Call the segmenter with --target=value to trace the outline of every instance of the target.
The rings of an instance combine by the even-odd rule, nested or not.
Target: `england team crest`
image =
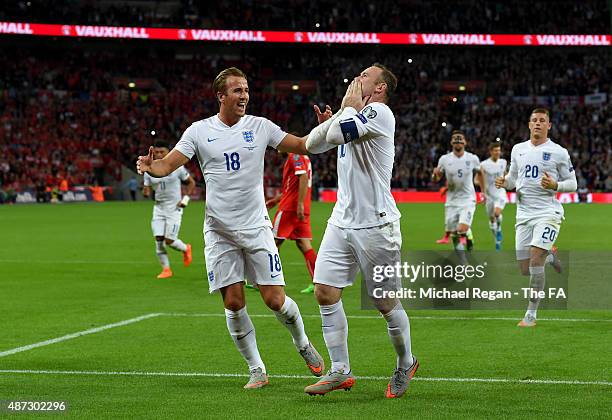
[[[551,153],[547,152],[543,152],[543,160],[545,161],[549,161],[551,157]]]
[[[246,143],[252,143],[254,140],[254,136],[253,131],[243,131],[243,137]]]

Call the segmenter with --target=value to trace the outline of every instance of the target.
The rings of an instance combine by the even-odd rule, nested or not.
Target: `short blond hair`
[[[213,93],[216,97],[218,93],[225,94],[227,89],[227,78],[233,76],[248,79],[245,73],[239,69],[235,67],[231,67],[223,70],[216,76],[214,80],[212,85]]]

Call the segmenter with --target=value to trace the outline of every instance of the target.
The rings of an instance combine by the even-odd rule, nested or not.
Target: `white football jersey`
[[[263,185],[264,159],[265,151],[268,146],[276,148],[286,135],[277,125],[265,118],[247,115],[241,118],[238,123],[230,127],[223,123],[217,115],[194,123],[186,130],[175,148],[189,159],[196,154],[204,177],[206,188],[206,212],[204,230],[225,230],[229,231],[249,229],[271,225],[265,205]]]
[[[444,173],[447,181],[448,187],[445,206],[463,206],[475,204],[476,200],[474,184],[474,172],[480,171],[480,162],[478,157],[470,152],[464,151],[462,156],[458,157],[452,152],[446,154],[440,157],[438,164],[438,168]]]
[[[494,162],[490,157],[484,161],[480,163],[484,178],[485,187],[484,185],[485,196],[488,201],[498,199],[506,196],[506,190],[502,188],[499,189],[495,187],[495,179],[498,177],[502,177],[506,174],[507,162],[505,159],[501,158]]]
[[[378,226],[398,220],[401,216],[391,192],[390,186],[395,152],[394,140],[395,130],[395,118],[388,105],[378,102],[372,102],[352,118],[333,123],[340,124],[343,135],[345,130],[353,130],[355,140],[340,146],[337,150],[338,196],[329,223],[342,228],[366,228]]]
[[[511,162],[508,177],[516,183],[517,201],[517,223],[536,217],[549,216],[557,216],[559,220],[563,218],[564,211],[562,206],[556,198],[556,192],[549,189],[544,189],[541,185],[542,176],[546,173],[556,181],[564,181],[571,178],[575,178],[575,174],[568,151],[548,138],[545,143],[535,147],[530,140],[516,144],[513,148],[511,154]]]
[[[144,185],[152,188],[155,192],[155,205],[162,207],[176,207],[182,197],[181,185],[181,181],[186,181],[190,175],[184,166],[181,166],[167,176],[160,178],[153,177],[146,173],[144,175]]]

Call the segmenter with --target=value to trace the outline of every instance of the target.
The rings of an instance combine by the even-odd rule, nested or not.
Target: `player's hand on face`
[[[136,167],[138,174],[142,175],[146,172],[150,170],[153,160],[153,147],[151,146],[148,151],[148,155],[144,156],[139,156],[136,163]]]
[[[505,182],[505,178],[501,176],[495,179],[495,187],[498,188],[498,189],[503,187]]]
[[[558,185],[557,186],[557,182],[547,173],[545,171],[541,181],[541,186],[546,189],[556,190]]]
[[[297,217],[299,221],[303,221],[305,218],[304,210],[304,206],[303,203],[298,203],[297,208]]]
[[[330,106],[328,105],[325,106],[325,111],[321,113],[320,107],[319,109],[318,105],[314,105],[314,109],[317,119],[318,123],[320,124],[325,121],[331,118],[333,114]]]
[[[362,110],[368,98],[364,99],[362,95],[362,85],[360,81],[356,79],[354,79],[349,86],[345,95],[342,102],[342,108],[348,107],[352,107],[358,111]]]

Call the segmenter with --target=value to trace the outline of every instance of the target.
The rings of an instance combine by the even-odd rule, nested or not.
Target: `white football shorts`
[[[550,250],[554,244],[559,234],[561,222],[558,218],[552,217],[534,218],[516,225],[516,234],[515,238],[516,252],[516,256],[517,260],[524,260],[530,258],[530,247],[534,246],[546,250]]]
[[[503,196],[495,197],[491,198],[491,199],[487,197],[485,204],[486,206],[487,213],[489,217],[493,217],[495,214],[495,208],[499,208],[502,210],[504,209],[506,204],[507,204],[507,198],[505,194]]]
[[[206,267],[210,294],[232,284],[246,280],[253,285],[285,285],[279,253],[275,243],[271,227],[265,226],[258,228],[234,231],[221,231],[209,230],[204,233]]]
[[[328,223],[318,252],[314,275],[313,282],[342,289],[354,283],[357,274],[360,270],[369,295],[373,296],[374,289],[381,286],[398,288],[400,280],[396,277],[385,279],[385,286],[374,280],[375,266],[395,265],[401,262],[401,248],[402,240],[399,220],[379,226],[361,229],[344,229]]]
[[[456,231],[458,224],[465,224],[471,226],[473,219],[476,207],[475,203],[471,203],[464,206],[445,206],[445,231]]]
[[[182,220],[183,209],[175,206],[162,207],[162,206],[155,205],[153,211],[153,217],[151,223],[152,232],[154,236],[162,236],[168,239],[176,240],[178,237]]]

